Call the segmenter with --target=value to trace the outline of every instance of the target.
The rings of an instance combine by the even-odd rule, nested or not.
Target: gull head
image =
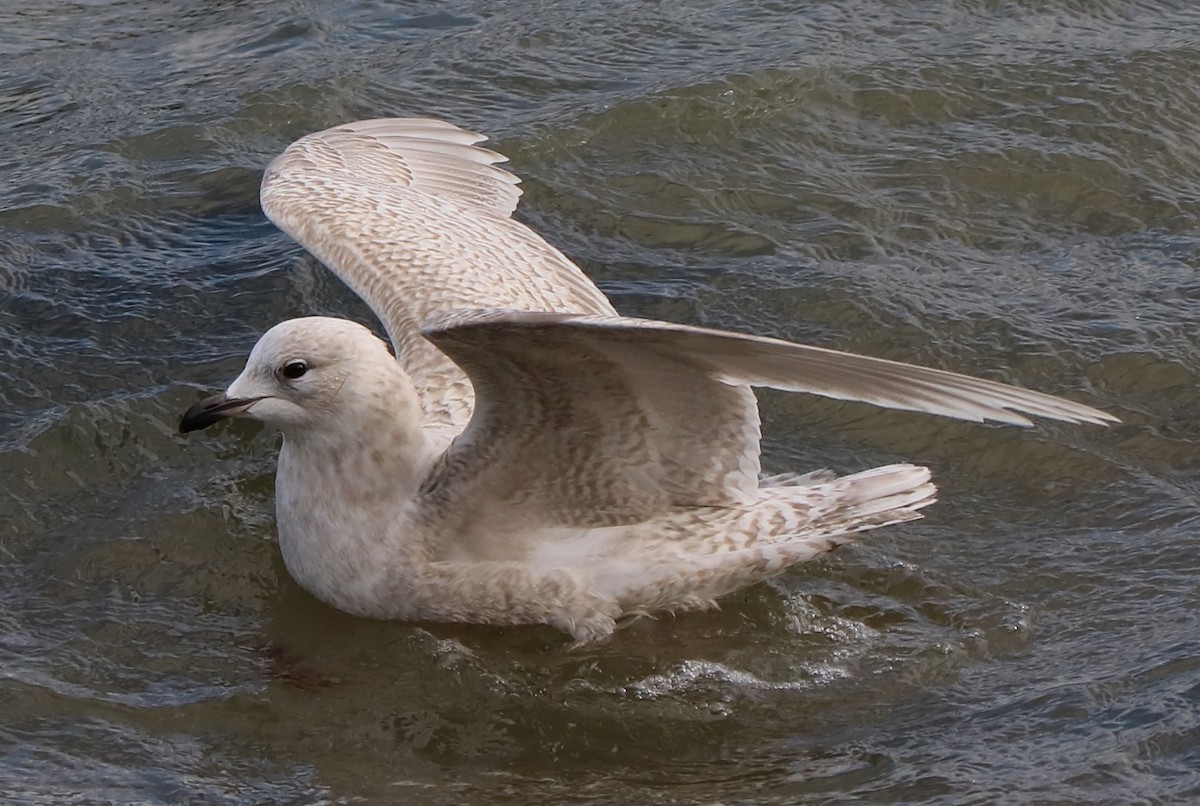
[[[349,320],[324,317],[308,317],[285,321],[265,332],[253,349],[242,372],[226,390],[192,406],[182,417],[179,427],[181,433],[202,429],[227,418],[253,418],[282,430],[287,435],[318,427],[367,404],[378,404],[388,397],[379,384],[403,374],[383,342],[365,327]]]

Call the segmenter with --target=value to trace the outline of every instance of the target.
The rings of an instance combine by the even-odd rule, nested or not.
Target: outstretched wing
[[[506,311],[463,311],[436,316],[425,326],[424,335],[463,368],[475,386],[479,402],[468,428],[452,444],[426,486],[427,501],[445,517],[459,518],[466,532],[475,518],[507,519],[510,527],[566,526],[596,527],[641,521],[676,505],[723,505],[744,501],[758,485],[758,424],[735,416],[726,396],[759,385],[971,420],[1031,425],[1026,415],[1065,421],[1102,424],[1117,421],[1103,411],[1045,394],[948,372],[771,339],[640,319]]]
[[[511,218],[519,197],[518,178],[496,166],[503,156],[474,145],[487,138],[441,121],[426,119],[381,119],[353,123],[310,134],[292,144],[266,168],[261,188],[261,205],[270,219],[317,257],[368,303],[386,328],[401,363],[417,389],[428,422],[463,426],[471,415],[472,391],[461,371],[419,335],[420,324],[433,313],[464,308],[501,308],[597,314],[616,313],[606,298],[574,263],[534,232]]]

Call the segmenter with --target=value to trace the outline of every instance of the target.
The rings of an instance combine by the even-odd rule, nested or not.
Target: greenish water
[[[1192,803],[1200,801],[1200,409],[1195,392],[1200,364],[1200,7],[1190,2],[923,0],[453,3],[60,0],[0,8],[0,800],[13,803],[789,804],[794,803]],[[185,441],[173,433],[180,410],[233,377],[259,333],[282,318],[321,312],[370,320],[364,305],[260,215],[256,189],[263,165],[295,137],[342,121],[388,115],[434,115],[488,133],[526,183],[520,216],[578,261],[626,313],[769,334],[984,375],[1072,397],[1122,416],[1119,428],[988,428],[797,396],[763,394],[767,470],[857,470],[903,458],[932,466],[943,497],[925,521],[875,533],[861,545],[729,598],[720,612],[639,622],[601,648],[571,653],[554,631],[368,623],[323,608],[288,579],[271,538],[274,436],[244,423]]]

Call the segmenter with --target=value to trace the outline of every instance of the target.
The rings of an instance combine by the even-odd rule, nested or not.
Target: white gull
[[[839,478],[828,472],[760,479],[758,410],[751,386],[764,386],[970,420],[1030,425],[1026,415],[1099,424],[1117,421],[1102,411],[1052,396],[957,374],[760,337],[619,316],[599,289],[563,254],[512,217],[520,193],[515,176],[495,166],[504,157],[474,145],[486,138],[434,119],[381,119],[344,125],[303,137],[267,166],[260,195],[265,212],[360,295],[383,322],[396,354],[360,324],[320,316],[287,321],[269,330],[253,349],[244,370],[225,392],[197,404],[184,415],[180,430],[192,431],[228,417],[253,417],[283,431],[276,486],[277,527],[284,563],[300,585],[330,605],[361,616],[392,619],[554,625],[582,644],[609,636],[622,616],[710,607],[716,598],[852,541],[864,530],[918,518],[936,494],[927,469],[903,463]]]

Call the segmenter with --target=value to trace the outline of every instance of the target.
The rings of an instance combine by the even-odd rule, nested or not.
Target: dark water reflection
[[[329,3],[111,1],[14,5],[0,11],[0,538],[0,796],[14,803],[188,802],[635,803],[1189,803],[1200,799],[1200,562],[1197,558],[1200,209],[1200,9],[1186,2],[653,2]],[[1126,420],[1119,428],[985,428],[779,394],[763,394],[767,467],[854,470],[904,457],[931,465],[944,493],[930,517],[729,599],[721,612],[639,623],[605,647],[570,654],[553,631],[370,624],[319,607],[287,578],[270,537],[274,437],[244,423],[186,443],[172,432],[178,411],[235,374],[258,333],[283,317],[321,312],[369,319],[364,306],[261,216],[255,195],[262,166],[292,138],[340,121],[393,114],[442,116],[489,133],[527,182],[521,216],[580,262],[626,313],[750,330],[981,374],[1094,402]]]

